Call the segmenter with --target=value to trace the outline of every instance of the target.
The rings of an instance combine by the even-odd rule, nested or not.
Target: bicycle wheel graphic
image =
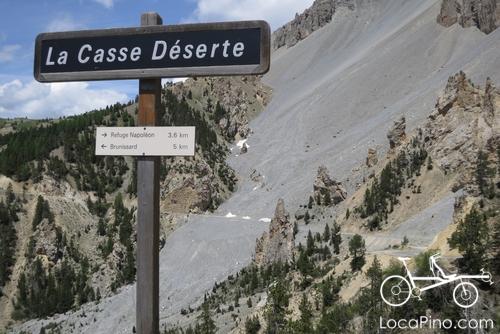
[[[394,306],[400,306],[407,302],[411,295],[411,290],[409,282],[403,277],[398,275],[394,275],[385,279],[381,285],[380,291],[382,299],[389,305]]]
[[[478,292],[476,287],[472,283],[466,282],[462,282],[455,287],[453,292],[453,296],[455,303],[459,306],[463,308],[468,308],[472,306],[477,302],[478,298]]]

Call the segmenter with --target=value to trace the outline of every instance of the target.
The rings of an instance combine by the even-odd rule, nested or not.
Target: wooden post
[[[136,328],[138,334],[159,334],[159,328],[159,201],[160,193],[159,189],[160,183],[160,157],[138,156],[138,173],[137,180],[138,202],[137,257],[136,262],[137,266],[136,315]],[[160,125],[161,87],[161,79],[139,79],[139,103],[138,126],[148,127]],[[162,25],[162,19],[157,13],[149,12],[141,15],[141,26]]]

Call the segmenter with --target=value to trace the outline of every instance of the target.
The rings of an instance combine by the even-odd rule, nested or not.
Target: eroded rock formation
[[[270,102],[272,95],[270,91],[254,76],[241,77],[242,82],[251,84],[253,91],[251,92],[252,98],[250,97],[248,92],[244,89],[242,85],[236,85],[229,77],[216,77],[211,79],[212,95],[216,101],[220,102],[221,106],[229,111],[229,115],[221,119],[219,123],[219,128],[224,135],[233,138],[237,133],[243,138],[249,137],[252,133],[249,123],[248,116],[252,113],[251,109],[253,108],[251,100],[254,98],[264,107]]]
[[[295,246],[293,230],[293,225],[290,219],[290,214],[286,211],[283,199],[279,199],[275,212],[274,218],[271,221],[269,227],[269,233],[264,232],[261,238],[256,240],[255,253],[255,262],[259,265],[265,267],[280,261],[283,263],[292,261],[293,255],[293,251]]]
[[[455,0],[443,0],[441,6],[440,13],[438,14],[437,21],[439,24],[445,27],[449,27],[458,22],[459,17],[459,13],[461,13],[461,7],[462,9],[461,3]]]
[[[368,154],[366,158],[366,166],[368,167],[372,167],[374,166],[379,162],[377,154],[378,148],[379,147],[373,148],[370,147],[368,150]]]
[[[443,0],[442,3],[440,12],[437,18],[437,22],[443,26],[448,27],[458,22],[462,27],[466,28],[475,26],[483,32],[488,34],[495,30],[500,24],[500,0],[463,0],[461,3],[456,0]]]
[[[404,115],[400,115],[394,122],[394,123],[390,130],[388,131],[387,136],[389,140],[390,146],[390,152],[394,151],[394,149],[400,145],[406,138],[406,121]]]
[[[431,155],[435,164],[445,170],[459,173],[457,183],[466,184],[469,177],[473,175],[479,149],[487,150],[493,157],[500,146],[500,121],[498,117],[500,110],[500,89],[496,88],[491,79],[487,79],[485,91],[468,80],[464,71],[449,78],[446,88],[437,101],[434,109],[429,116],[429,120],[417,129],[422,133],[427,149]]]
[[[308,36],[315,31],[321,28],[332,21],[332,18],[338,6],[345,6],[351,10],[355,10],[355,5],[347,1],[329,0],[316,0],[311,7],[307,9],[300,15],[297,13],[294,19],[275,31],[272,37],[272,46],[275,50],[285,46],[288,48],[293,46]]]
[[[46,257],[50,265],[54,266],[63,255],[62,249],[59,248],[59,243],[56,238],[56,227],[54,223],[50,223],[48,219],[44,218],[37,227],[34,234],[33,240],[35,244],[35,251],[36,255],[41,255]]]
[[[326,203],[327,205],[332,204],[336,204],[346,199],[347,197],[347,193],[340,181],[335,178],[331,176],[326,166],[320,165],[318,169],[317,177],[314,183],[314,196],[316,199],[321,198],[321,203],[325,204],[325,200],[328,202],[327,196],[331,197],[330,198],[330,202],[331,203]]]

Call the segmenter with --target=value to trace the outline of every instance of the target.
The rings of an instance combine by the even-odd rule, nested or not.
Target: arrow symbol
[[[106,145],[102,144],[101,148],[103,149],[107,147]]]
[[[103,137],[107,137],[107,133],[103,133],[102,135]]]

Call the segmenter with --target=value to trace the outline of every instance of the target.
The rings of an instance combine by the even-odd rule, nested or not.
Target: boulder
[[[316,199],[321,198],[321,203],[325,204],[325,200],[328,202],[327,195],[328,194],[330,198],[330,203],[326,203],[328,205],[333,204],[337,204],[347,198],[347,193],[340,181],[335,178],[331,176],[326,166],[320,165],[318,169],[317,177],[314,183],[313,190],[314,188],[314,196]]]
[[[246,154],[248,150],[248,145],[247,147],[246,143],[243,143],[242,147],[241,148],[240,154]]]
[[[366,158],[366,165],[367,167],[371,167],[375,166],[378,162],[378,158],[377,154],[378,148],[369,148],[368,150],[368,154]]]
[[[406,138],[406,123],[404,115],[400,115],[394,122],[394,123],[390,130],[388,131],[387,136],[389,140],[390,146],[390,150],[391,152],[403,142]]]
[[[437,18],[437,23],[445,27],[448,27],[458,22],[461,9],[461,4],[455,0],[443,0],[441,6],[440,12]]]

